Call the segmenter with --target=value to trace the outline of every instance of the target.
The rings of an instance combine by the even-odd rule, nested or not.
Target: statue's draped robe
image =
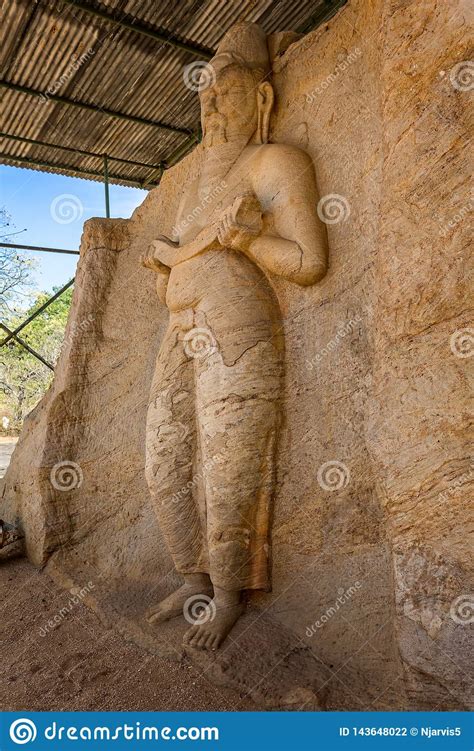
[[[151,392],[147,426],[147,477],[161,527],[177,569],[182,574],[200,572],[209,573],[214,585],[228,590],[269,589],[271,495],[274,485],[275,455],[280,416],[281,383],[283,366],[283,342],[279,307],[271,287],[263,272],[241,253],[230,249],[209,252],[172,269],[166,300],[171,310],[169,325],[160,349]],[[196,301],[192,307],[175,310],[192,299]]]

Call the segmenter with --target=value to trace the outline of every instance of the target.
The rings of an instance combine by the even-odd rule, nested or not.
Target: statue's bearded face
[[[224,144],[234,142],[246,144],[255,132],[257,125],[258,108],[257,97],[258,81],[252,71],[236,64],[231,64],[216,73],[216,77],[213,85],[200,92],[201,106],[201,114],[204,148],[210,148]]]
[[[218,186],[222,186],[228,173],[256,132],[258,120],[258,99],[257,94],[260,77],[245,67],[235,64],[231,64],[220,70],[215,71],[216,76],[213,85],[200,92],[203,138],[202,142],[204,159],[198,188],[200,198],[208,200]]]

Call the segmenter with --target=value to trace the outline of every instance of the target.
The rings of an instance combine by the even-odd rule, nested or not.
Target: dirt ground
[[[18,439],[17,437],[10,437],[0,436],[0,478],[2,478],[5,474],[9,464],[11,456],[17,443]]]
[[[120,635],[104,627],[95,614],[80,602],[69,610],[71,594],[62,590],[45,574],[39,572],[24,559],[17,558],[0,562],[0,640],[2,659],[0,675],[0,711],[30,710],[92,710],[101,711],[140,710],[144,711],[163,710],[200,711],[253,710],[258,708],[252,701],[231,691],[213,686],[207,678],[187,661],[176,662],[150,654],[127,642]],[[47,625],[53,618],[56,622],[52,629]],[[63,616],[57,617],[63,607]]]

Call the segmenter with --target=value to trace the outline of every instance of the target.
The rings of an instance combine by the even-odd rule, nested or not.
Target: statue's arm
[[[326,228],[317,215],[318,194],[312,161],[307,153],[292,147],[279,147],[279,152],[270,154],[262,161],[254,187],[257,196],[265,212],[270,218],[270,229],[249,242],[244,252],[261,267],[292,282],[305,286],[318,282],[326,274],[328,261],[328,249]]]
[[[170,268],[165,265],[153,254],[143,254],[140,259],[141,264],[145,267],[156,272],[156,289],[158,297],[162,303],[166,303],[166,293],[170,272]]]
[[[164,304],[166,303],[166,295],[169,278],[169,273],[158,273],[156,279],[156,287],[157,295],[160,301]]]

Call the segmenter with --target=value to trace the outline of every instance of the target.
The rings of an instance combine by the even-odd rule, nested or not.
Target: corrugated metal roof
[[[2,103],[0,119],[0,133],[30,139],[22,141],[0,136],[0,162],[100,180],[103,168],[101,154],[108,153],[111,182],[127,185],[148,185],[158,183],[160,163],[170,164],[174,153],[184,152],[194,144],[190,134],[198,132],[200,115],[198,95],[184,86],[183,71],[185,66],[200,59],[199,48],[213,52],[224,34],[233,24],[243,21],[257,22],[269,33],[312,28],[333,13],[346,0],[174,0],[89,0],[82,2],[55,0],[3,0],[0,11],[0,71]],[[90,12],[86,8],[153,31],[199,49],[195,52],[174,47]],[[103,108],[169,126],[171,131],[152,124],[127,121],[103,112]],[[80,108],[64,102],[64,98],[90,107]],[[143,164],[114,161],[115,157]],[[16,85],[22,90],[12,89],[7,85]],[[53,148],[48,143],[68,149]]]

